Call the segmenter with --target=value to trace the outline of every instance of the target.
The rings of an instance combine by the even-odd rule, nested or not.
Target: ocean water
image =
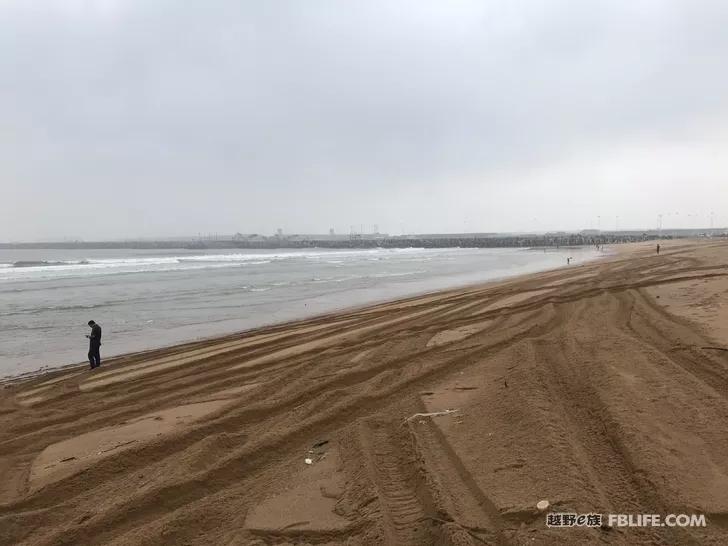
[[[574,264],[597,257],[594,249],[529,250],[523,249],[407,249],[330,250],[326,249],[296,250],[165,251],[153,250],[0,250],[0,378],[86,360],[88,321],[93,319],[103,327],[102,359],[110,356],[223,334],[368,303],[563,266],[570,255]]]

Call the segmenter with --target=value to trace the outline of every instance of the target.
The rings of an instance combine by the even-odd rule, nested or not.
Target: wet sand
[[[656,257],[653,244],[626,245],[604,261],[352,310],[221,338],[115,358],[93,372],[78,367],[3,385],[0,391],[0,544],[454,544],[725,544],[728,534],[728,243],[673,241]],[[706,528],[548,529],[535,504],[545,498],[555,512],[660,514],[703,513],[709,522]]]

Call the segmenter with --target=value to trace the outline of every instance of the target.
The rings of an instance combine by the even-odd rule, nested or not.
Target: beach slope
[[[726,544],[728,531],[728,243],[674,241],[657,256],[652,245],[629,246],[606,260],[501,282],[412,298],[221,338],[117,358],[92,372],[79,367],[5,385],[0,390],[0,543],[5,544],[434,544]],[[549,528],[535,504],[547,499],[550,512],[644,514],[706,514],[706,527]]]

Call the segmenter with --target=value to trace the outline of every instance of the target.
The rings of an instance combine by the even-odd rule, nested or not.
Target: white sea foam
[[[391,259],[401,260],[403,255],[420,256],[424,259],[427,254],[440,254],[452,249],[426,249],[422,248],[390,249],[371,249],[333,250],[318,249],[295,251],[256,252],[135,257],[97,258],[78,260],[42,260],[0,264],[0,281],[23,280],[43,280],[81,276],[191,270],[198,269],[243,266],[260,266],[280,261],[289,261],[304,260],[308,262],[341,265],[363,259],[381,261]]]

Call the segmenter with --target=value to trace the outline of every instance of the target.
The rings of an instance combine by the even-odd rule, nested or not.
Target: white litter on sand
[[[442,416],[451,414],[460,411],[457,409],[445,409],[447,410],[437,412],[425,413],[417,413],[405,419],[406,423],[418,417],[425,417]]]

